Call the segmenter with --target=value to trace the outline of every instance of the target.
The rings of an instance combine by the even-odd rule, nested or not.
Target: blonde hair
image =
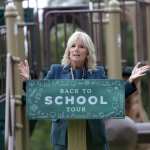
[[[89,35],[84,32],[78,31],[77,31],[73,33],[70,37],[67,43],[67,48],[66,46],[65,52],[63,58],[61,62],[62,65],[69,65],[70,63],[69,55],[69,51],[72,46],[77,40],[81,40],[83,42],[83,46],[88,50],[88,54],[85,64],[88,70],[95,70],[96,68],[96,53],[94,45]]]

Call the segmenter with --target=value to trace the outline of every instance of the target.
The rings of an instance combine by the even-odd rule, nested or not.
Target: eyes
[[[84,46],[80,44],[80,45],[73,44],[71,47],[72,48],[78,47],[79,48],[86,48]]]

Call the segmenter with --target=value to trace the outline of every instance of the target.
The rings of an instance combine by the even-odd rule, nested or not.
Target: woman
[[[96,55],[94,45],[91,39],[86,33],[77,31],[78,32],[73,33],[69,39],[67,45],[62,61],[61,65],[59,64],[55,64],[51,66],[50,70],[49,70],[45,79],[73,79],[71,80],[78,79],[106,79],[105,73],[103,67],[97,66],[96,65]],[[93,149],[96,150],[109,150],[108,146],[105,133],[105,128],[104,124],[102,120],[94,119],[96,120],[87,120],[87,132],[88,140],[91,144],[88,146],[89,150]],[[53,120],[52,123],[51,137],[52,143],[54,146],[54,150],[67,150],[67,121],[65,120]],[[138,80],[139,78],[140,77],[144,75],[146,71],[150,70],[150,66],[148,65],[138,68],[139,67],[139,63],[138,63],[133,70],[128,82],[126,82],[125,87],[125,93],[126,97],[132,93],[137,89],[135,87],[132,83]],[[23,62],[21,62],[19,66],[20,73],[24,81],[29,79],[29,67],[27,61]],[[90,148],[91,145],[92,148]]]

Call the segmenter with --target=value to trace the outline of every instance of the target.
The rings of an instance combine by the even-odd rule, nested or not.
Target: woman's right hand
[[[23,61],[21,61],[18,65],[19,72],[21,77],[23,81],[28,80],[30,77],[29,65],[27,60],[26,59]]]

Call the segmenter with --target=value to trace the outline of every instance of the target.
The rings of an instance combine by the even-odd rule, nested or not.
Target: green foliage
[[[0,9],[0,26],[4,25],[5,23],[4,10],[5,9]]]
[[[131,26],[128,25],[126,28],[127,32],[126,35],[127,33],[126,41],[127,39],[127,63],[130,67],[131,66],[134,64],[134,52],[133,48],[134,50],[133,45],[133,31],[131,27]]]
[[[121,30],[123,34],[124,38],[122,39],[126,41],[122,41],[123,43],[123,47],[124,45],[123,49],[124,53],[125,53],[127,54],[126,59],[127,59],[126,62],[127,60],[126,65],[129,66],[133,66],[134,64],[134,54],[133,39],[133,31],[132,27],[126,20],[122,20],[121,26]]]
[[[25,22],[33,22],[34,21],[34,17],[33,8],[28,8],[24,9],[24,16]]]
[[[66,47],[66,43],[68,39],[68,38],[74,30],[74,28],[72,24],[66,24],[66,40],[65,37],[64,24],[57,24],[57,26],[53,27],[50,33],[50,42],[52,54],[52,57],[51,58],[53,63],[60,63],[62,59],[62,57],[64,53]],[[56,33],[56,29],[57,31],[57,36]]]
[[[126,38],[127,42],[126,40],[127,48],[127,65],[130,66],[134,66],[134,47],[133,42],[134,44],[133,39],[133,31],[132,27],[128,24],[126,24]],[[149,95],[149,90],[148,92],[149,86],[149,80],[150,74],[148,74],[142,78],[141,83],[141,96],[143,103],[142,101],[145,110],[149,118],[150,118],[150,111],[149,106],[150,108]]]
[[[40,120],[42,121],[38,121],[36,125],[35,129],[31,138],[30,145],[30,150],[52,150],[52,145],[50,143],[50,133],[51,125],[50,121]]]

